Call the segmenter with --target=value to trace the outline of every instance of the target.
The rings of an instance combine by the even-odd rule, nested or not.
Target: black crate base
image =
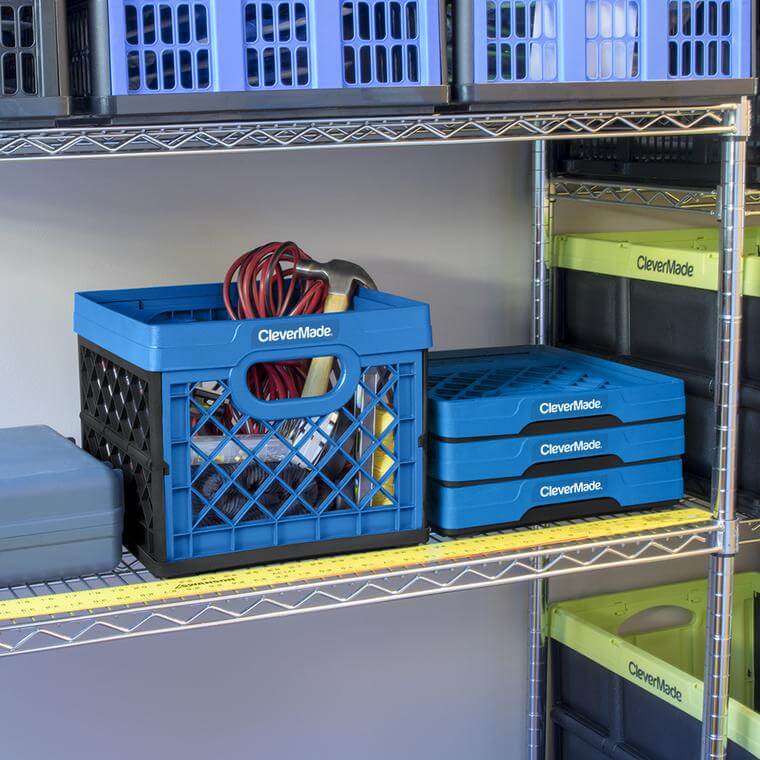
[[[53,127],[65,122],[71,115],[72,109],[70,99],[66,97],[0,97],[0,129],[27,129]]]
[[[490,532],[568,520],[613,515],[634,511],[673,506],[677,502],[669,501],[630,506],[622,506],[612,499],[596,499],[563,504],[558,504],[532,508],[520,520],[453,530],[439,527],[433,524],[432,528],[436,533],[449,537],[458,537]]]
[[[133,550],[137,557],[154,576],[161,578],[172,578],[239,568],[255,565],[292,561],[331,555],[407,547],[426,543],[429,535],[427,529],[423,529],[309,543],[295,544],[284,546],[216,555],[173,562],[162,562],[156,560],[137,546]]]
[[[736,101],[743,96],[753,96],[757,91],[756,79],[713,80],[700,80],[633,82],[528,83],[460,84],[453,89],[455,102],[469,105],[477,109],[498,106],[507,106],[511,110],[520,110],[533,106],[546,108],[548,104],[561,105],[573,108],[603,106],[605,102],[618,105],[629,102],[634,106],[673,106],[674,102],[681,104],[712,104],[716,96]]]
[[[121,125],[188,122],[211,122],[266,121],[331,118],[356,118],[364,116],[389,116],[409,114],[431,114],[449,102],[449,88],[445,86],[406,87],[318,90],[275,91],[263,93],[203,93],[197,94],[112,96],[101,98],[75,98],[74,113],[79,116]]]

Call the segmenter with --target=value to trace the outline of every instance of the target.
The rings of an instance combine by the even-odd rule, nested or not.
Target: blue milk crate
[[[90,453],[124,470],[126,502],[125,542],[156,575],[167,576],[342,551],[414,544],[423,541],[424,359],[431,342],[429,306],[399,297],[361,289],[348,313],[262,320],[230,321],[226,315],[220,285],[198,285],[76,294],[74,323],[79,342],[83,445]],[[334,386],[325,396],[266,403],[254,397],[248,389],[247,374],[252,364],[305,359],[333,355],[340,370]]]
[[[77,49],[71,51],[85,71],[73,76],[79,86],[74,94],[99,113],[118,116],[171,113],[188,115],[223,111],[320,110],[358,106],[436,106],[448,100],[445,54],[444,0],[193,0],[161,0],[73,0],[69,6],[71,30],[87,29],[87,37],[76,34]]]
[[[624,464],[632,464],[649,460],[683,456],[685,447],[684,422],[682,418],[660,422],[593,429],[561,433],[562,432],[524,436],[452,440],[443,440],[432,436],[429,448],[429,476],[445,484],[460,484],[486,480],[518,478],[541,469],[550,469],[553,464],[587,458],[602,458]]]
[[[752,0],[458,0],[455,4],[456,44],[456,81],[459,99],[468,102],[616,99],[642,97],[667,97],[753,94],[755,90],[753,59],[755,29]]]
[[[606,514],[633,507],[638,509],[674,503],[684,495],[684,485],[680,458],[585,472],[455,486],[446,485],[434,480],[430,480],[430,520],[434,528],[443,534],[452,535],[483,530],[567,519],[594,514]]]

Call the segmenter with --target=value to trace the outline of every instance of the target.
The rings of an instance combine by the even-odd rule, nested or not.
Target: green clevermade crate
[[[552,258],[557,286],[556,295],[555,343],[563,347],[585,351],[679,377],[685,382],[687,398],[685,471],[687,490],[701,496],[709,495],[714,439],[714,416],[712,412],[716,340],[719,230],[715,227],[698,229],[565,235],[556,237]],[[745,513],[760,513],[760,473],[754,464],[760,439],[760,352],[746,350],[742,362],[741,432],[744,441],[740,455],[740,506]],[[760,327],[760,228],[748,227],[745,236],[744,304],[745,346]]]
[[[694,581],[555,604],[550,611],[550,633],[552,641],[552,716],[557,760],[572,760],[579,757],[667,760],[699,757],[707,596],[707,581]],[[755,624],[756,598],[760,588],[760,573],[747,573],[736,576],[729,715],[729,760],[749,760],[760,757],[760,715],[752,710],[755,697]]]
[[[561,318],[557,320],[559,342],[618,355],[630,355],[645,361],[661,363],[712,374],[715,360],[716,313],[719,255],[719,231],[716,227],[704,229],[562,235],[555,238],[553,264],[558,270],[558,299]],[[744,290],[746,297],[747,321],[760,323],[760,239],[760,228],[747,228],[745,238],[745,265]],[[760,381],[760,357],[748,356],[747,371],[749,378]]]

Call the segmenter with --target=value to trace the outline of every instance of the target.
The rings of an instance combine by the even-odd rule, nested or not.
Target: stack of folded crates
[[[600,514],[673,503],[683,495],[682,456],[684,449],[684,389],[681,380],[552,347],[516,347],[505,349],[432,354],[430,362],[428,388],[430,443],[430,520],[436,530],[449,535]]]

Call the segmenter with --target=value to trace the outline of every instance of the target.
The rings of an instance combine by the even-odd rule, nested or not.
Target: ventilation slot
[[[486,3],[487,44],[487,80],[494,82],[533,81],[552,81],[557,79],[558,71],[557,22],[556,0],[505,0],[501,3],[490,0]]]
[[[374,2],[344,2],[342,6],[342,27],[344,84],[351,86],[393,86],[419,84],[421,80],[420,29],[419,7],[417,0],[410,0],[406,2],[381,0]]]
[[[586,75],[588,80],[611,80],[624,81],[638,79],[640,66],[640,0],[586,0]]]
[[[84,97],[92,94],[90,46],[88,23],[88,8],[85,3],[75,7],[70,6],[67,18],[67,24],[69,51],[70,73],[70,83],[72,94],[76,97]]]
[[[309,17],[306,2],[247,2],[244,7],[247,85],[249,89],[280,89],[309,87],[311,81],[309,47]]]
[[[732,76],[731,22],[732,10],[732,0],[670,0],[668,7],[669,15],[669,76],[680,78],[723,78]]]
[[[210,15],[207,2],[197,2],[163,3],[129,4],[125,6],[125,26],[128,88],[131,93],[150,93],[180,91],[204,91],[212,87],[212,61],[210,49]]]
[[[38,90],[37,54],[35,32],[35,7],[30,4],[18,6],[0,3],[0,96],[37,96]]]

